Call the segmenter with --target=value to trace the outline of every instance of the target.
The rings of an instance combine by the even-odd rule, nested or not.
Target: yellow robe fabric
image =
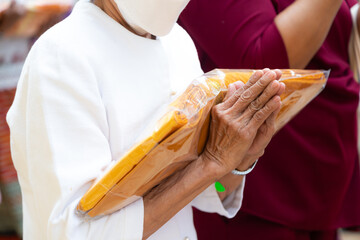
[[[210,120],[210,111],[213,105],[221,102],[229,85],[234,82],[239,81],[246,83],[254,72],[253,70],[222,70],[216,69],[193,81],[183,94],[170,104],[168,112],[159,120],[152,134],[134,146],[101,177],[94,184],[82,198],[79,203],[77,209],[91,217],[112,213],[141,197],[167,177],[176,171],[184,167],[189,163],[188,159],[195,159],[202,151],[207,139]],[[285,92],[281,95],[282,105],[276,121],[276,130],[280,129],[318,94],[319,94],[326,84],[328,73],[323,71],[309,70],[284,70],[280,81],[284,82],[286,87]]]

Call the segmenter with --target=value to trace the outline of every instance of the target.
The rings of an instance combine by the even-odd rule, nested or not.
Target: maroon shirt
[[[355,81],[349,66],[348,46],[352,25],[350,11],[350,7],[358,2],[355,0],[345,0],[342,5],[324,43],[306,68],[311,69],[331,69],[331,74],[327,85],[323,92],[281,130],[274,137],[253,172],[247,177],[242,211],[269,220],[297,229],[324,230],[360,224],[360,186],[359,163],[357,149],[357,122],[356,111],[359,99],[359,86]],[[192,37],[197,47],[203,70],[207,71],[217,68],[290,68],[285,47],[274,21],[276,15],[295,1],[288,0],[191,0],[180,19],[180,23]],[[220,221],[217,216],[206,215],[206,217],[195,217],[197,226],[206,225],[211,221],[227,225],[227,220]],[[233,225],[236,219],[228,221]]]

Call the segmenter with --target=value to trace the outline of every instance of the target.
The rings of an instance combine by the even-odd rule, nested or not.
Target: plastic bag
[[[152,133],[130,149],[123,157],[107,170],[103,176],[99,178],[82,198],[77,207],[78,211],[91,217],[108,214],[120,209],[144,195],[168,176],[185,167],[191,162],[187,159],[195,159],[202,152],[207,140],[210,120],[210,109],[216,104],[222,101],[229,84],[238,81],[247,82],[254,70],[220,70],[216,69],[194,80],[182,95],[169,105],[167,112],[157,123]],[[276,130],[280,129],[319,93],[325,86],[329,72],[310,70],[284,70],[281,80],[286,86],[285,92],[281,95],[282,106],[276,121]]]
[[[38,36],[47,29],[67,15],[76,1],[77,0],[1,0],[0,7],[0,32],[4,35],[10,37],[31,37]]]

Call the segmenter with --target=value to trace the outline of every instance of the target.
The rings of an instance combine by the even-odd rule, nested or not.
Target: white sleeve
[[[191,204],[198,209],[205,212],[213,213],[217,213],[228,218],[232,218],[236,215],[240,208],[242,203],[244,187],[245,183],[245,176],[243,182],[228,196],[222,201],[221,201],[217,192],[215,188],[215,184],[211,184],[208,188],[194,199]]]
[[[27,233],[31,236],[37,235],[44,239],[74,239],[78,240],[101,239],[142,239],[144,207],[141,199],[113,214],[92,220],[81,218],[75,211],[78,201],[90,186],[92,182],[111,161],[112,157],[108,141],[109,131],[107,120],[106,110],[102,102],[100,89],[93,70],[85,57],[86,53],[76,53],[77,49],[56,47],[53,42],[40,39],[33,48],[25,64],[19,83],[14,103],[6,117],[11,130],[11,145],[14,162],[17,169],[22,189],[24,202],[25,238]]]
[[[360,76],[360,33],[358,32],[357,19],[358,10],[360,6],[359,2],[351,8],[351,12],[353,24],[353,28],[349,43],[349,49],[348,47],[349,55],[349,60],[351,69],[354,73],[354,77],[357,82],[359,82]]]
[[[360,3],[358,3],[354,5],[351,9],[351,13],[354,26],[355,29],[357,26],[357,18],[358,10],[360,6]],[[357,30],[356,31],[357,33]]]
[[[354,5],[351,9],[351,13],[356,16],[358,15],[356,14],[355,14],[359,7],[360,7],[360,3],[358,3]]]

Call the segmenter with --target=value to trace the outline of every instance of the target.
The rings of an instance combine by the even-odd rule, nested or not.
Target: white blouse
[[[44,34],[34,45],[25,63],[19,83],[14,103],[6,117],[11,130],[11,143],[13,160],[18,173],[23,195],[24,227],[24,239],[77,239],[142,239],[144,210],[142,198],[117,212],[103,217],[89,220],[77,215],[75,209],[79,200],[93,182],[111,162],[119,159],[138,139],[146,128],[147,121],[154,118],[154,112],[170,101],[173,92],[179,92],[193,79],[202,74],[197,57],[196,50],[190,38],[181,27],[176,26],[168,36],[154,40],[143,38],[129,32],[89,1],[84,0],[77,3],[71,15]],[[221,203],[213,185],[201,194],[149,238],[152,239],[196,239],[196,233],[193,225],[191,205],[209,212],[216,212],[232,218],[241,206],[243,184]]]

